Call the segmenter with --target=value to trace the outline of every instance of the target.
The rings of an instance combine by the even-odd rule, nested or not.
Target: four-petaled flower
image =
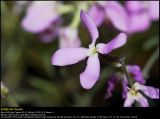
[[[135,101],[139,102],[142,107],[148,107],[148,102],[146,98],[139,92],[137,91],[142,91],[144,94],[152,99],[159,99],[159,90],[160,89],[149,86],[145,86],[136,82],[132,87],[131,89],[129,88],[128,87],[129,91],[127,94],[127,95],[126,99],[124,103],[124,107],[131,107],[132,105]]]
[[[99,36],[99,33],[95,24],[91,18],[82,10],[81,11],[80,16],[83,23],[84,23],[90,34],[92,39],[92,43],[89,46],[89,50],[88,48],[78,47],[80,48],[72,47],[62,48],[55,52],[51,59],[52,65],[63,66],[74,64],[80,61],[85,59],[88,55],[88,58],[87,65],[84,72],[80,74],[80,82],[82,87],[86,89],[88,89],[92,88],[98,79],[100,74],[100,62],[98,57],[98,53],[104,54],[108,54],[109,53],[114,49],[118,48],[122,46],[126,43],[127,39],[127,38],[126,34],[122,33],[121,33],[114,39],[108,43],[107,44],[101,43],[95,45],[96,41]]]
[[[126,88],[128,84],[128,81],[125,75],[126,74],[124,74],[120,72],[119,72],[115,74],[108,80],[108,86],[107,93],[105,97],[106,98],[107,98],[111,97],[111,93],[112,91],[115,87],[119,79],[122,85],[123,90],[122,92],[122,96],[125,100],[127,92],[127,88]],[[144,80],[142,72],[139,66],[137,65],[127,65],[126,67],[127,71],[129,74],[131,78],[132,79],[134,79],[131,81],[138,82],[141,84],[144,84],[145,82],[145,80]]]

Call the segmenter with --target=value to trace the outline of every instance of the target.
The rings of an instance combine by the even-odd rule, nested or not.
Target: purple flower
[[[141,70],[139,66],[137,65],[127,65],[126,67],[128,72],[133,75],[133,79],[137,82],[141,83],[142,84],[146,83],[145,82],[142,71]]]
[[[111,2],[107,2],[107,3],[104,10],[105,10],[105,14],[109,20],[110,20],[115,28],[121,31],[126,32],[128,31],[129,21],[128,15],[125,9],[119,2],[115,1],[109,1]]]
[[[135,101],[139,102],[142,107],[148,107],[148,102],[146,98],[140,93],[137,91],[140,90],[147,96],[153,99],[159,99],[159,90],[160,89],[149,86],[146,86],[142,85],[137,82],[136,82],[131,89],[128,90],[131,90],[127,93],[127,97],[124,103],[124,107],[131,107],[134,102]]]
[[[132,33],[142,31],[144,31],[150,27],[152,21],[159,20],[159,2],[157,1],[127,1],[125,5],[128,13],[129,19],[130,23],[129,21],[129,26],[128,33]]]
[[[62,20],[60,18],[59,20],[54,22],[54,24],[50,24],[52,25],[47,29],[42,32],[38,33],[38,36],[41,41],[46,43],[51,41],[54,40],[54,37],[55,39],[58,34],[59,36],[60,29],[62,24]]]
[[[125,5],[127,10],[128,10],[129,13],[138,13],[142,12],[147,11],[148,14],[151,20],[159,20],[159,1],[127,1]]]
[[[79,37],[78,38],[78,33],[77,29],[76,29],[69,27],[65,27],[61,28],[61,29],[59,33],[59,44],[60,48],[69,47],[80,47],[81,43]]]
[[[115,86],[118,80],[120,80],[122,85],[123,90],[122,93],[122,97],[125,98],[126,98],[127,88],[126,88],[128,84],[128,80],[127,80],[125,75],[121,73],[117,72],[119,73],[114,74],[110,79],[108,82],[108,86],[107,93],[105,97],[105,98],[109,98],[111,95],[111,93]],[[142,72],[139,66],[137,65],[127,65],[126,68],[129,74],[133,76],[133,77],[130,78],[134,80],[132,81],[138,82],[142,84],[146,83],[145,82],[145,80],[144,80]]]
[[[122,46],[126,43],[127,36],[123,33],[121,33],[114,39],[108,43],[106,44],[102,43],[95,45],[96,41],[99,36],[99,34],[96,26],[92,19],[82,10],[81,11],[80,16],[83,23],[84,23],[90,34],[92,39],[92,43],[89,46],[89,50],[88,48],[78,47],[80,48],[72,47],[62,48],[56,51],[52,57],[52,61],[51,59],[52,65],[63,66],[74,64],[80,61],[85,59],[88,56],[87,65],[84,72],[80,74],[80,82],[82,87],[86,89],[88,89],[92,88],[98,79],[100,74],[100,62],[98,57],[98,53],[104,54],[108,54],[109,53],[114,49],[118,48]]]
[[[114,74],[108,81],[108,87],[107,92],[105,98],[108,98],[112,96],[112,92],[111,94],[112,91],[115,87],[119,78],[120,79],[123,77],[120,77],[124,74],[118,73]]]
[[[29,32],[35,33],[37,34],[46,35],[46,33],[46,32],[50,31],[51,35],[49,34],[47,34],[47,36],[44,36],[44,39],[47,39],[48,42],[52,37],[50,36],[54,36],[53,30],[56,29],[54,24],[58,22],[59,22],[60,17],[56,10],[56,2],[54,1],[35,1],[29,4],[30,5],[27,10],[26,15],[23,19],[21,24],[24,29]]]
[[[114,27],[119,30],[127,33],[130,34],[137,32],[143,31],[147,29],[148,29],[151,24],[152,20],[159,20],[159,2],[157,1],[127,1],[124,8],[119,2],[115,1],[108,1],[104,3],[102,4],[104,5],[97,4],[97,3],[92,6],[88,11],[89,16],[91,16],[96,23],[97,26],[101,25],[101,24],[104,20],[105,19],[110,20]]]
[[[102,23],[104,19],[104,10],[102,6],[95,4],[90,7],[92,8],[89,8],[88,12],[87,10],[87,13],[93,20],[97,26],[100,26]]]

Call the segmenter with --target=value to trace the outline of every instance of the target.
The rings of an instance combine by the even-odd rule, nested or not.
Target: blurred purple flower
[[[129,15],[128,14],[129,18],[129,26],[128,33],[132,33],[136,32],[143,31],[147,30],[150,26],[152,21],[159,20],[159,2],[157,1],[127,1],[125,5],[126,8]]]
[[[129,13],[139,13],[145,11],[147,11],[149,15],[150,19],[155,20],[159,20],[159,1],[127,1],[125,5],[125,6]]]
[[[78,30],[70,27],[65,27],[61,28],[61,29],[59,33],[59,44],[60,48],[71,47],[80,47],[81,43],[79,38],[78,35]]]
[[[127,96],[124,103],[124,107],[131,107],[134,102],[135,101],[139,102],[142,107],[148,107],[148,102],[146,98],[141,94],[138,92],[140,90],[147,96],[153,99],[159,99],[159,90],[160,89],[149,86],[146,86],[142,85],[137,82],[132,86],[132,88],[128,90],[130,90],[127,94]]]
[[[88,12],[87,10],[87,13],[94,21],[97,26],[100,26],[102,23],[104,19],[104,8],[101,6],[97,4],[95,4],[90,7],[92,8],[89,8]]]
[[[115,86],[118,80],[120,80],[122,85],[123,90],[122,93],[122,97],[125,98],[126,98],[127,88],[126,88],[128,84],[128,80],[127,80],[125,75],[121,73],[119,73],[119,72],[115,74],[109,79],[108,84],[107,94],[106,94],[105,98],[109,98],[111,95],[111,93]],[[145,80],[144,80],[142,72],[139,66],[137,65],[127,65],[126,68],[129,74],[133,76],[132,80],[133,78],[133,80],[142,84],[146,83],[145,82]]]
[[[54,22],[54,24],[51,24],[51,25],[48,29],[43,31],[43,32],[38,33],[39,40],[40,38],[42,42],[46,42],[46,43],[51,41],[55,39],[53,38],[56,38],[57,34],[58,36],[61,28],[62,22],[62,21],[60,18],[59,20]]]
[[[127,65],[126,67],[128,72],[133,75],[133,79],[137,82],[141,83],[142,84],[146,83],[145,82],[142,71],[141,70],[139,66],[137,65]]]
[[[130,34],[137,32],[143,31],[149,28],[150,24],[151,24],[152,20],[159,20],[159,2],[157,1],[127,1],[124,8],[119,2],[115,1],[106,1],[108,2],[104,2],[103,5],[97,3],[95,4],[87,11],[90,17],[92,17],[95,22],[97,26],[100,26],[104,19],[109,19],[115,28],[119,30],[127,33]]]
[[[54,30],[58,28],[54,28],[59,20],[61,23],[60,16],[56,10],[56,2],[54,1],[35,1],[31,3],[30,3],[28,8],[27,11],[26,15],[23,19],[21,24],[22,26],[26,31],[34,33],[39,34],[42,36],[44,35],[44,37],[42,37],[42,40],[47,40],[47,41],[51,40],[53,36],[55,36]],[[49,31],[51,33],[45,33]]]
[[[107,44],[101,43],[100,43],[95,46],[96,41],[99,36],[99,34],[96,26],[93,20],[82,10],[81,11],[80,16],[83,23],[84,23],[90,34],[92,39],[92,43],[89,45],[89,49],[87,48],[80,47],[78,48],[72,47],[62,48],[56,51],[52,57],[52,60],[51,58],[52,65],[63,66],[74,64],[82,60],[85,60],[86,57],[88,57],[87,65],[85,70],[84,72],[80,74],[80,82],[82,87],[86,89],[88,89],[92,88],[98,79],[100,74],[100,62],[98,56],[98,52],[102,54],[107,54],[111,52],[113,50],[122,46],[126,43],[127,36],[123,33],[121,33],[114,39],[108,43]]]

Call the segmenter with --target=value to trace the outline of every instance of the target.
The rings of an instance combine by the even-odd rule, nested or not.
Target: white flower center
[[[89,46],[88,55],[91,56],[89,55],[93,55],[97,53],[98,53],[97,48],[96,49],[95,45],[91,44]]]
[[[135,87],[129,88],[130,87],[126,87],[130,90],[129,93],[133,96],[138,96],[138,92],[136,91]]]

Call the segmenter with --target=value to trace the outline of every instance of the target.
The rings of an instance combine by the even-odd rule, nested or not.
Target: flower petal
[[[136,89],[137,90],[141,90],[145,93],[144,94],[153,99],[159,99],[159,90],[160,89],[149,86],[146,86],[142,85],[137,82],[137,83],[134,84],[134,86]]]
[[[148,102],[146,98],[139,93],[138,94],[138,98],[136,98],[136,101],[139,102],[142,107],[148,107]]]
[[[149,2],[149,11],[150,15],[153,20],[159,20],[159,1],[147,1],[145,2]]]
[[[82,87],[86,89],[88,89],[92,88],[98,79],[100,74],[100,62],[98,57],[98,53],[94,54],[90,56],[89,57],[88,59],[86,68],[84,72],[80,74],[80,82]]]
[[[127,97],[124,103],[124,107],[131,107],[135,100],[135,99],[128,91],[127,96]]]
[[[137,65],[127,65],[126,67],[128,72],[132,74],[133,75],[134,75],[133,79],[138,82],[142,84],[146,83],[145,82],[142,72],[139,66]]]
[[[129,23],[128,18],[128,14],[125,9],[121,4],[116,1],[108,1],[105,8],[105,12],[107,16],[115,27],[119,30],[126,32],[128,29],[128,21]]]
[[[100,26],[102,23],[104,19],[104,12],[103,8],[100,7],[96,4],[92,5],[91,7],[87,12],[88,15],[90,16],[97,26]]]
[[[84,23],[90,34],[93,42],[95,43],[96,39],[99,37],[99,33],[97,29],[97,27],[94,22],[87,14],[88,13],[86,13],[82,10],[81,9],[80,16],[83,23]]]
[[[131,34],[132,33],[137,32],[141,32],[146,30],[150,27],[151,21],[151,20],[147,11],[143,11],[145,12],[142,12],[138,14],[131,14],[130,17],[130,22],[129,27],[127,33]]]
[[[58,34],[60,30],[60,26],[62,25],[62,21],[63,20],[59,19],[54,23],[56,24],[53,24],[47,29],[42,32],[41,32],[37,34],[39,39],[41,39],[42,42],[46,43],[50,42],[54,40]]]
[[[81,47],[79,48],[70,47],[66,48],[63,48],[56,51],[52,57],[52,61],[51,59],[52,65],[63,66],[74,64],[80,61],[85,59],[88,55],[88,49]]]
[[[65,28],[61,28],[59,35],[60,36],[59,41],[60,48],[69,47],[80,47],[81,43],[81,42],[78,36],[78,32],[77,29],[74,29],[70,27],[63,27]]]
[[[149,86],[145,86],[145,88],[143,90],[144,93],[149,97],[153,99],[159,99],[159,90],[160,89]]]
[[[143,5],[143,1],[126,1],[125,3],[125,7],[126,7],[128,11],[134,13],[132,12],[137,13],[144,9]]]
[[[54,10],[55,5],[54,1],[35,1],[31,3],[31,5],[27,11],[27,13],[25,17],[23,19],[21,24],[23,28],[27,31],[35,33],[37,33],[41,32],[45,30],[55,21],[59,18],[59,17],[58,13]]]
[[[117,75],[119,74],[116,74],[112,76],[108,81],[108,86],[107,93],[105,97],[106,98],[112,97],[111,96],[112,94],[111,93],[113,89],[114,89],[117,82]]]
[[[96,47],[98,52],[102,54],[107,54],[111,52],[113,50],[122,46],[126,43],[127,39],[127,37],[125,33],[120,33],[118,36],[108,43],[107,44],[101,43],[97,44],[97,46]]]

